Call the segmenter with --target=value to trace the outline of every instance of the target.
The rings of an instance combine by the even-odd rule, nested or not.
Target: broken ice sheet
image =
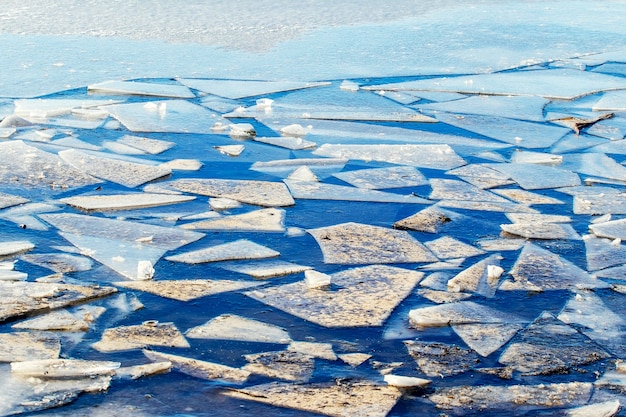
[[[0,242],[0,257],[8,256],[17,254],[29,251],[35,247],[35,245],[29,241],[9,241],[7,242]]]
[[[428,199],[437,200],[477,201],[484,202],[511,203],[504,198],[460,180],[436,178],[431,178],[430,183],[432,191]]]
[[[115,328],[109,328],[104,331],[100,340],[92,345],[93,348],[101,352],[111,352],[129,350],[141,348],[148,346],[161,346],[185,348],[191,347],[184,337],[173,323],[159,323],[156,321],[146,321],[140,325],[122,326]]]
[[[584,405],[589,401],[594,386],[587,382],[570,382],[568,383],[530,385],[495,386],[483,385],[467,385],[455,387],[438,388],[434,394],[428,397],[439,409],[452,410],[456,413],[461,414],[468,412],[503,409],[515,414],[529,410],[535,410],[539,407],[548,409]]]
[[[44,231],[48,231],[48,226],[37,219],[34,215],[61,210],[60,206],[44,203],[37,203],[33,202],[6,209],[0,212],[0,218],[14,223],[25,229]]]
[[[494,193],[502,196],[521,204],[532,205],[544,205],[561,204],[565,204],[565,202],[561,200],[551,197],[545,196],[540,194],[518,189],[491,189],[490,191]]]
[[[334,173],[333,176],[358,188],[373,189],[381,189],[398,188],[419,186],[428,184],[428,179],[423,175],[414,167],[407,167],[400,166],[396,167],[365,169]]]
[[[592,107],[592,111],[626,111],[626,91],[622,90],[618,90],[616,91],[608,91],[604,92],[602,96]]]
[[[567,154],[563,156],[563,162],[560,166],[560,168],[591,176],[595,176],[617,180],[626,181],[626,168],[622,165],[618,163],[613,159],[602,153],[595,153]]]
[[[71,311],[64,309],[55,310],[45,315],[22,321],[11,326],[15,329],[23,329],[43,331],[61,331],[74,332],[87,331],[90,327],[106,309],[98,306],[80,306]]]
[[[59,157],[69,164],[82,171],[92,176],[114,182],[121,185],[131,188],[136,187],[150,181],[167,176],[172,173],[170,169],[162,166],[157,166],[151,165],[140,160],[131,161],[109,158],[106,154],[96,153],[89,153],[72,149],[59,152]]]
[[[356,145],[324,144],[312,153],[316,155],[357,160],[387,162],[402,165],[443,170],[449,170],[466,164],[466,161],[457,154],[449,145],[441,144],[428,145],[426,144],[409,144],[403,145],[389,144],[367,145]]]
[[[567,372],[574,366],[588,364],[611,356],[605,350],[572,327],[557,319],[550,313],[544,312],[527,327],[517,334],[500,356],[499,362],[527,375],[546,375]]]
[[[292,173],[294,170],[303,166],[307,167],[318,176],[322,177],[326,177],[343,169],[348,159],[338,158],[295,158],[297,159],[276,160],[264,162],[256,162],[249,168],[252,170],[267,173],[281,177],[285,177]]]
[[[113,375],[120,366],[120,362],[104,361],[95,361],[75,359],[34,359],[32,360],[11,363],[11,372],[23,376],[42,378],[65,378],[88,377],[94,377],[100,375]]]
[[[81,303],[91,299],[101,298],[116,292],[116,288],[101,286],[87,286],[57,283],[29,282],[8,282],[0,281],[0,322],[13,318],[29,315],[37,314],[51,310]]]
[[[579,176],[575,173],[571,171],[553,167],[535,164],[525,164],[510,163],[506,164],[486,164],[490,167],[509,176],[525,190],[531,190],[577,186],[581,184]]]
[[[309,181],[301,181],[287,178],[284,182],[295,199],[329,200],[348,201],[360,201],[371,202],[394,203],[417,204],[432,204],[432,202],[410,194],[404,195],[375,190],[351,187],[333,184]]]
[[[246,239],[241,239],[236,241],[230,242],[192,251],[166,257],[166,260],[194,264],[198,263],[215,262],[227,260],[245,260],[269,258],[279,256],[281,253]]]
[[[112,95],[130,95],[153,96],[177,98],[195,98],[195,95],[186,87],[182,85],[173,84],[127,81],[112,80],[90,85],[87,87],[89,92],[102,93]]]
[[[293,199],[286,186],[282,183],[277,182],[218,179],[182,179],[166,183],[169,187],[180,191],[212,197],[223,197],[232,199],[243,203],[268,207],[274,207],[291,206],[295,204]]]
[[[525,326],[520,323],[469,323],[467,324],[452,324],[451,326],[454,331],[466,344],[480,355],[484,357],[488,356],[502,347]]]
[[[224,269],[248,275],[256,279],[265,279],[280,276],[288,275],[301,272],[312,269],[312,267],[300,265],[289,262],[278,260],[267,260],[269,261],[249,262],[239,262],[220,266]]]
[[[176,142],[167,141],[136,136],[130,135],[125,135],[116,141],[125,145],[131,146],[140,150],[146,153],[155,155],[163,152],[175,146]]]
[[[419,308],[409,311],[409,317],[411,325],[417,328],[436,327],[459,324],[512,323],[519,323],[522,321],[515,316],[477,303],[472,301],[460,301],[458,302]]]
[[[208,79],[178,78],[177,81],[184,85],[202,92],[216,95],[222,97],[233,99],[271,94],[273,93],[317,87],[329,85],[329,82],[309,82],[287,81],[249,80]]]
[[[121,100],[112,100],[74,99],[42,99],[20,99],[14,101],[16,115],[29,119],[29,118],[42,119],[68,114],[74,109],[88,109],[110,104],[119,103]]]
[[[571,240],[580,240],[581,236],[575,231],[571,225],[551,222],[518,222],[511,224],[501,224],[500,227],[506,233],[529,239],[541,239],[548,240],[552,239]]]
[[[0,362],[16,362],[40,359],[54,359],[58,358],[61,350],[60,338],[52,334],[21,332],[14,332],[12,333],[0,333]]]
[[[129,130],[134,132],[192,133],[203,134],[212,134],[211,128],[215,122],[222,119],[204,107],[182,100],[162,100],[164,101],[130,103],[126,104],[119,104],[102,107],[118,120]]]
[[[82,256],[63,253],[40,253],[36,254],[30,254],[22,255],[20,259],[27,262],[46,268],[58,273],[65,273],[87,271],[92,268],[93,263],[89,258]]]
[[[515,163],[531,163],[549,165],[553,166],[561,164],[563,159],[563,155],[555,155],[551,153],[516,150],[511,156],[510,162]]]
[[[319,358],[331,361],[337,360],[338,358],[334,351],[331,343],[308,342],[302,341],[292,341],[287,348],[287,351],[298,352],[315,358]]]
[[[337,225],[307,230],[315,239],[320,246],[323,254],[325,263],[338,264],[404,263],[434,262],[438,260],[426,247],[412,237],[408,232],[380,227],[356,223],[345,223]]]
[[[543,290],[556,290],[563,289],[568,290],[574,288],[607,288],[608,284],[594,278],[587,272],[583,270],[571,262],[549,251],[531,243],[527,243],[522,250],[513,267],[510,273],[513,277],[515,281],[521,284],[528,282],[539,287]]]
[[[237,399],[255,401],[282,407],[318,413],[336,417],[349,417],[360,416],[383,417],[387,415],[401,397],[401,392],[397,388],[386,385],[380,385],[367,381],[362,381],[350,379],[338,382],[306,384],[274,383],[253,386],[244,389],[224,391],[224,394]]]
[[[455,175],[467,182],[481,189],[487,189],[498,186],[513,184],[513,181],[507,176],[482,164],[469,164],[446,172],[446,174]]]
[[[623,88],[623,79],[607,75],[570,69],[536,70],[503,72],[452,77],[443,77],[363,87],[364,89],[377,90],[406,91],[444,91],[471,94],[538,96],[551,99],[571,100],[580,96],[591,94],[599,91]]]
[[[254,141],[267,144],[284,148],[292,150],[298,150],[309,149],[313,148],[317,145],[316,142],[309,141],[299,137],[258,137],[258,136],[254,138]]]
[[[315,362],[312,356],[298,352],[286,351],[263,352],[256,354],[248,354],[243,356],[249,363],[242,368],[245,371],[252,373],[282,380],[303,383],[308,381],[311,377],[313,373]]]
[[[397,229],[408,230],[412,230],[431,233],[436,233],[448,223],[464,216],[435,206],[430,206],[406,218],[399,220],[394,223],[393,227]]]
[[[585,244],[587,265],[587,271],[595,271],[623,264],[626,264],[626,248],[619,240],[617,241],[601,238],[591,235],[586,235],[583,238]]]
[[[499,282],[500,277],[503,272],[499,265],[502,258],[500,255],[494,254],[474,264],[456,275],[447,282],[447,287],[450,292],[471,292],[479,294],[485,297],[493,297]]]
[[[58,201],[83,210],[96,211],[107,211],[135,209],[174,204],[193,200],[196,198],[191,196],[149,193],[125,193],[121,194],[100,195],[98,194],[92,195],[79,195],[58,200]]]
[[[557,190],[557,191],[574,196],[573,207],[574,214],[626,214],[626,194],[621,189],[604,186],[582,186],[580,187],[569,187]]]
[[[198,378],[211,380],[215,379],[237,384],[240,384],[246,381],[250,375],[250,372],[239,368],[235,368],[220,364],[200,360],[151,350],[143,350],[143,352],[150,360],[157,361],[166,361],[171,362],[173,368],[178,371],[191,376]]]
[[[263,283],[251,281],[218,280],[198,279],[192,279],[188,280],[147,281],[134,281],[118,282],[114,285],[133,290],[137,290],[180,301],[189,301],[194,299],[225,292],[235,291],[263,285]]]
[[[209,339],[230,340],[267,343],[288,344],[292,341],[288,332],[284,329],[277,326],[248,318],[232,314],[224,314],[214,318],[202,325],[194,327],[186,331],[185,335],[189,338],[200,339]]]
[[[3,193],[0,192],[0,209],[2,209],[22,204],[29,202],[29,200],[25,198],[9,194]]]
[[[333,286],[328,290],[320,289],[308,289],[304,281],[245,292],[247,295],[261,302],[306,320],[328,327],[348,327],[381,326],[396,306],[408,295],[423,276],[423,273],[394,267],[379,265],[372,265],[365,267],[350,269],[332,275]]]
[[[436,256],[441,259],[466,258],[486,253],[484,251],[473,246],[462,242],[450,236],[445,236],[425,243],[425,246]]]
[[[459,374],[467,371],[477,366],[480,361],[478,356],[475,352],[457,346],[434,342],[424,342],[415,340],[404,342],[409,354],[413,357],[421,371],[429,377],[444,377]]]
[[[279,232],[285,232],[284,222],[285,216],[285,210],[273,208],[267,208],[240,214],[207,219],[189,223],[182,224],[180,228],[191,230],[214,230],[237,231]]]

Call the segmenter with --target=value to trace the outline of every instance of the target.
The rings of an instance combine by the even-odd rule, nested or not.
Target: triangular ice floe
[[[438,259],[423,245],[412,237],[408,232],[380,227],[356,223],[345,223],[337,225],[308,230],[320,246],[323,254],[325,263],[348,264],[395,263],[409,263],[434,262]]]
[[[424,274],[418,272],[394,267],[379,265],[374,265],[342,271],[332,275],[333,286],[329,289],[308,289],[304,281],[246,292],[247,295],[261,302],[282,310],[301,318],[328,327],[348,327],[381,326],[392,311],[412,290]]]
[[[503,231],[509,234],[529,239],[545,239],[580,240],[581,236],[575,231],[571,225],[548,222],[523,223],[508,224],[501,224],[500,227]]]
[[[315,174],[320,177],[326,177],[337,172],[342,170],[348,160],[341,158],[295,158],[297,159],[274,160],[265,162],[259,161],[254,163],[250,168],[252,170],[266,173],[284,178],[292,174],[295,169],[302,167],[307,167]]]
[[[459,374],[469,370],[477,366],[480,360],[478,356],[475,352],[457,346],[434,342],[424,342],[416,340],[404,342],[409,354],[413,357],[421,371],[428,376],[433,377],[444,377]]]
[[[126,135],[117,140],[118,143],[133,147],[138,149],[146,153],[151,154],[158,154],[163,152],[175,146],[177,144],[174,142],[130,135]]]
[[[458,336],[462,338],[465,343],[479,354],[484,357],[488,356],[507,343],[518,331],[524,327],[522,324],[508,323],[478,323],[474,324],[456,324],[450,325]]]
[[[287,344],[291,342],[291,338],[288,332],[284,329],[277,326],[251,319],[231,314],[223,314],[213,319],[202,325],[191,328],[184,334],[189,338],[231,340],[270,343],[283,344]]]
[[[468,183],[482,189],[487,189],[498,186],[502,186],[512,184],[513,182],[508,176],[486,166],[482,164],[470,164],[447,171],[446,174],[455,175],[461,178]]]
[[[194,299],[216,294],[244,289],[258,286],[264,284],[257,282],[249,281],[215,280],[198,279],[194,280],[180,280],[119,282],[115,283],[116,286],[135,290],[143,291],[163,297],[183,301],[189,301]]]
[[[46,253],[44,254],[29,254],[23,255],[19,258],[25,261],[51,270],[58,273],[65,273],[90,270],[93,264],[91,260],[83,256],[64,253]]]
[[[499,282],[500,277],[503,271],[499,266],[499,262],[502,258],[500,255],[494,254],[476,263],[458,274],[447,282],[448,290],[454,292],[471,292],[479,294],[486,297],[493,297]]]
[[[189,263],[193,264],[198,263],[215,262],[227,260],[245,260],[269,258],[279,256],[279,252],[245,239],[241,239],[236,241],[222,244],[166,257],[169,261]]]
[[[606,239],[596,237],[592,235],[587,235],[583,238],[586,250],[587,268],[588,271],[595,271],[623,264],[626,264],[626,248],[621,243],[621,241],[613,241]]]
[[[276,146],[293,150],[297,150],[308,149],[314,148],[317,144],[315,142],[309,141],[299,137],[255,137],[253,140],[257,142],[268,144]]]
[[[92,345],[93,348],[103,352],[111,352],[129,350],[141,348],[149,346],[161,346],[187,348],[191,346],[173,323],[159,323],[155,321],[147,321],[140,325],[122,326],[105,330],[100,340]]]
[[[208,219],[190,223],[186,223],[181,226],[183,229],[194,230],[214,230],[237,231],[277,232],[285,232],[284,224],[285,214],[285,210],[273,208],[267,208],[241,214],[221,217],[214,219]]]
[[[328,200],[353,201],[417,204],[432,204],[432,202],[415,196],[411,194],[405,195],[379,191],[318,182],[298,181],[291,179],[283,180],[294,198],[299,199]]]
[[[305,82],[287,81],[245,80],[213,79],[201,79],[181,78],[177,80],[182,84],[194,89],[219,96],[233,99],[270,94],[272,93],[288,91],[329,85],[331,83],[325,82]]]

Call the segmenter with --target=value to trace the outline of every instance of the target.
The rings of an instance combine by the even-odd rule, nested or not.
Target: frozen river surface
[[[133,2],[26,2],[4,4],[0,17],[3,68],[0,90],[0,414],[188,416],[230,415],[293,416],[518,415],[623,416],[625,375],[626,211],[626,86],[625,3],[529,2],[446,2],[435,5],[308,2],[247,2],[212,5],[196,2],[174,7],[158,0],[147,10]]]

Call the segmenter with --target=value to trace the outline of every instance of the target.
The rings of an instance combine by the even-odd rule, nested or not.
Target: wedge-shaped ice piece
[[[197,279],[199,280],[184,280],[150,281],[118,282],[114,284],[120,287],[147,292],[163,297],[183,301],[189,301],[194,299],[216,294],[244,289],[262,285],[262,283],[250,281],[212,280]]]
[[[525,205],[508,202],[475,201],[469,200],[441,200],[436,204],[441,207],[467,210],[497,212],[534,213],[538,211]]]
[[[283,344],[288,344],[292,341],[289,333],[284,329],[277,326],[251,319],[231,314],[223,314],[213,319],[202,325],[191,328],[185,334],[188,338],[230,340]]]
[[[506,213],[507,218],[514,223],[521,223],[525,224],[534,223],[568,223],[572,222],[572,218],[570,216],[564,215],[542,214],[540,213]]]
[[[356,187],[368,189],[385,189],[394,188],[413,187],[428,184],[428,179],[415,168],[399,166],[399,167],[382,168],[366,169],[343,172],[332,174],[337,178],[350,184]]]
[[[424,342],[416,340],[414,341],[405,341],[404,343],[410,355],[416,362],[420,370],[429,377],[444,377],[459,374],[467,371],[476,366],[480,361],[478,356],[475,352],[457,346],[434,342]]]
[[[106,105],[121,102],[118,100],[102,100],[80,99],[20,99],[14,101],[15,109],[14,114],[25,118],[38,118],[38,119],[54,117],[71,113],[72,109],[86,109],[95,108],[102,105]]]
[[[592,111],[626,111],[626,92],[622,90],[616,91],[609,91],[605,92],[602,96],[592,107]]]
[[[608,284],[594,278],[588,273],[569,261],[545,249],[543,249],[531,243],[527,243],[523,249],[510,272],[516,282],[522,284],[527,282],[537,286],[544,290],[568,290],[576,288],[607,288]]]
[[[425,246],[436,256],[440,259],[466,258],[486,253],[484,251],[473,246],[462,242],[450,236],[445,236],[438,239],[431,241],[425,243]]]
[[[582,327],[582,333],[617,356],[622,358],[626,351],[624,344],[626,333],[625,328],[626,324],[625,320],[606,306],[599,296],[590,291],[580,291],[569,300],[558,315],[558,319],[565,323],[579,325]]]
[[[30,282],[8,282],[0,281],[0,322],[13,318],[45,312],[50,310],[74,305],[92,299],[104,297],[118,291],[114,288],[102,286],[86,286],[56,283]]]
[[[35,202],[9,208],[0,212],[0,218],[14,223],[18,225],[22,228],[43,231],[47,231],[49,227],[33,216],[42,213],[52,212],[61,210],[60,206],[44,203],[33,203]]]
[[[466,164],[465,160],[458,155],[449,145],[443,144],[436,144],[432,145],[424,144],[410,144],[402,145],[390,144],[368,145],[356,145],[324,144],[313,152],[315,155],[356,160],[389,162],[390,163],[442,170],[449,170]]]
[[[27,254],[20,257],[20,259],[39,266],[50,269],[58,273],[66,273],[82,271],[87,271],[91,269],[93,262],[89,258],[77,255],[62,253],[47,253],[45,254]]]
[[[6,256],[13,255],[29,251],[35,247],[35,245],[28,241],[9,241],[7,242],[0,242],[0,256]]]
[[[528,163],[541,164],[553,166],[561,164],[563,160],[563,155],[555,155],[550,153],[538,152],[516,150],[512,155],[509,162],[516,163]]]
[[[147,245],[167,250],[172,250],[202,238],[204,234],[191,231],[185,231],[180,229],[119,220],[76,214],[64,213],[62,214],[48,214],[39,216],[44,220],[63,232],[77,235],[98,237],[104,239],[112,239],[135,243],[145,242]]]
[[[213,197],[223,197],[232,199],[243,203],[268,207],[273,207],[290,206],[295,204],[293,199],[287,188],[283,183],[275,182],[239,180],[215,179],[184,179],[167,183],[171,188],[185,192]]]
[[[435,112],[441,112],[467,114],[493,116],[499,116],[514,119],[540,122],[544,122],[543,109],[550,102],[542,97],[532,96],[515,96],[509,95],[503,96],[475,95],[465,98],[438,103],[420,104],[411,107],[416,107],[428,114]]]
[[[173,365],[171,361],[158,361],[152,363],[122,367],[116,370],[115,376],[119,379],[131,379],[133,380],[148,376],[170,372]]]
[[[386,374],[383,379],[388,385],[400,388],[407,388],[422,387],[426,386],[431,383],[431,380],[415,377],[403,376],[391,374]]]
[[[423,245],[412,237],[408,232],[380,227],[356,223],[346,223],[337,225],[308,230],[320,246],[323,254],[325,263],[340,264],[402,263],[436,262],[437,258]]]
[[[248,275],[256,279],[265,279],[280,276],[288,275],[305,271],[311,270],[312,268],[308,266],[300,265],[289,262],[278,260],[268,260],[264,261],[240,262],[221,266],[223,269]]]
[[[305,82],[287,81],[245,80],[211,79],[200,79],[182,78],[177,80],[182,84],[194,89],[219,96],[234,99],[271,94],[272,93],[288,91],[329,85],[329,82]]]
[[[443,77],[389,84],[368,86],[362,88],[370,90],[411,91],[428,91],[455,92],[469,94],[508,95],[537,96],[548,98],[569,100],[599,91],[623,88],[623,78],[571,69],[551,69],[543,70],[502,72],[454,77]]]
[[[66,163],[56,155],[39,150],[20,141],[0,142],[0,185],[9,192],[16,191],[21,194],[33,189],[39,193],[46,195],[52,192],[64,192],[71,189],[94,184],[102,181]]]
[[[239,368],[235,368],[220,364],[200,360],[186,357],[149,350],[142,351],[150,360],[157,361],[166,361],[171,362],[173,368],[178,371],[197,378],[212,380],[218,380],[238,384],[244,383],[250,375],[250,372]]]
[[[16,362],[45,359],[54,359],[58,358],[61,350],[61,344],[60,340],[57,336],[50,334],[40,334],[25,332],[16,332],[12,333],[0,333],[0,362]]]
[[[570,409],[566,411],[566,417],[584,417],[588,416],[607,417],[612,417],[616,415],[619,411],[621,407],[619,400],[612,400],[608,401],[600,402],[578,407]]]
[[[572,327],[555,318],[552,314],[544,312],[513,339],[499,358],[499,362],[527,375],[546,375],[567,372],[571,367],[588,364],[611,356],[605,350]]]
[[[338,357],[339,359],[353,367],[357,367],[372,357],[372,355],[363,353],[346,353],[344,354],[339,354]]]
[[[244,145],[222,145],[213,147],[221,153],[232,157],[236,157],[238,156],[244,151],[245,147]]]
[[[499,349],[503,346],[520,330],[524,327],[523,324],[509,323],[478,323],[476,324],[453,324],[451,327],[455,332],[464,342],[481,356],[486,357]]]
[[[470,413],[477,409],[482,410],[508,410],[512,413],[526,409],[569,407],[587,404],[592,394],[593,384],[586,382],[570,382],[568,383],[529,385],[492,386],[486,385],[467,385],[447,388],[441,388],[428,397],[430,401],[434,402],[439,409],[454,410],[462,414],[466,411]]]
[[[130,135],[126,135],[117,140],[118,143],[133,147],[138,149],[146,153],[155,155],[163,152],[175,146],[175,142],[161,140],[142,137]]]
[[[208,219],[181,225],[182,229],[195,230],[258,231],[259,232],[285,232],[284,224],[285,214],[285,210],[273,208],[268,208],[237,215],[226,216],[213,219]]]
[[[565,202],[561,200],[551,197],[545,196],[540,194],[522,190],[518,189],[491,189],[492,192],[512,200],[521,204],[534,205],[542,205],[561,204],[565,204]]]
[[[245,239],[241,239],[236,241],[218,245],[206,248],[166,257],[168,261],[181,262],[193,264],[211,262],[215,262],[227,260],[245,260],[269,258],[279,256],[279,252]]]
[[[11,207],[29,202],[29,200],[25,198],[4,193],[0,193],[0,209]]]
[[[309,381],[313,373],[315,361],[312,356],[298,352],[286,351],[266,352],[255,354],[243,355],[249,363],[241,369],[256,374],[287,381],[304,383]]]
[[[244,389],[227,391],[223,394],[234,398],[259,402],[276,406],[300,410],[337,417],[352,417],[356,416],[385,417],[397,403],[401,396],[401,391],[394,387],[376,384],[367,381],[350,380],[336,384],[336,382],[308,384],[272,383],[254,386]]]
[[[296,199],[328,200],[349,201],[383,202],[388,203],[423,204],[432,204],[432,202],[413,195],[403,195],[375,190],[365,189],[317,182],[298,181],[291,179],[284,180],[292,195]]]
[[[102,145],[103,148],[120,155],[143,155],[147,153],[135,147],[127,145],[114,141],[105,141]]]
[[[264,162],[255,162],[250,169],[256,171],[267,173],[279,176],[284,178],[292,174],[295,169],[302,167],[307,167],[317,175],[321,177],[326,177],[343,169],[348,159],[338,158],[297,158],[293,159],[276,160]]]
[[[452,303],[460,301],[471,297],[473,294],[465,293],[456,293],[445,291],[426,289],[420,289],[417,293],[421,296],[433,302],[438,304],[447,303]]]
[[[563,193],[574,196],[573,208],[574,214],[626,214],[626,196],[621,189],[604,186],[581,186],[579,187],[569,187],[557,190]]]
[[[58,200],[58,201],[83,210],[102,211],[107,211],[135,209],[160,206],[179,203],[194,200],[193,196],[176,195],[149,193],[126,193],[122,194],[102,195],[86,195],[70,197]]]
[[[203,165],[203,163],[197,160],[189,159],[175,159],[164,163],[160,166],[173,170],[190,171],[196,171],[200,169]]]
[[[159,323],[156,321],[147,321],[140,325],[123,326],[115,328],[110,328],[104,331],[100,340],[91,346],[101,352],[109,352],[129,350],[141,348],[148,346],[161,346],[187,348],[191,346],[173,323]]]
[[[293,171],[286,179],[297,181],[312,182],[316,182],[320,181],[317,175],[307,166],[300,166]]]
[[[95,177],[103,179],[131,188],[136,187],[150,181],[170,175],[172,171],[168,168],[104,157],[103,154],[86,153],[76,150],[65,150],[59,152],[59,156],[67,163],[84,172]]]
[[[15,362],[11,363],[11,372],[25,376],[44,378],[71,378],[104,375],[113,375],[120,366],[120,362],[102,361],[93,361],[73,359],[42,359],[38,360],[32,360],[21,362]]]
[[[297,150],[310,149],[316,147],[317,143],[312,141],[306,140],[300,137],[282,136],[284,137],[255,137],[254,141],[271,145],[293,150]]]
[[[247,295],[261,302],[287,312],[301,318],[326,327],[347,327],[380,326],[403,299],[408,296],[423,274],[419,272],[394,267],[379,265],[373,265],[342,271],[332,275],[333,286],[328,290],[308,289],[305,282],[303,281],[246,292]]]
[[[561,168],[588,175],[612,179],[622,181],[626,181],[626,167],[618,163],[613,159],[602,153],[590,153],[570,154],[564,155]]]
[[[500,226],[503,231],[510,234],[523,237],[529,239],[543,239],[580,240],[581,236],[575,231],[571,225],[548,222],[528,223],[501,224]]]
[[[318,271],[312,270],[308,270],[304,272],[305,277],[305,281],[307,288],[312,289],[318,289],[331,286],[332,278],[330,275],[322,273]]]
[[[487,189],[498,186],[502,186],[512,184],[514,183],[508,176],[490,168],[482,164],[471,164],[450,170],[445,174],[455,175],[461,178],[468,183],[482,189]]]
[[[166,100],[151,102],[142,102],[112,105],[102,108],[108,111],[128,129],[133,132],[191,133],[204,134],[212,133],[211,128],[216,121],[220,120],[219,117],[204,107],[182,100]]]
[[[63,309],[57,310],[41,316],[19,322],[13,325],[12,328],[45,331],[65,331],[74,332],[87,331],[93,323],[106,310],[104,307],[90,306],[85,306],[76,308],[73,312]]]
[[[621,241],[616,242],[608,239],[599,238],[592,235],[587,235],[583,237],[586,249],[587,269],[589,271],[595,271],[623,264],[626,264],[626,247],[620,243]]]
[[[581,184],[579,176],[574,172],[553,167],[534,164],[522,164],[511,163],[507,164],[489,164],[490,167],[507,175],[520,185],[524,190],[531,190],[578,186]]]
[[[338,359],[338,358],[334,351],[331,343],[308,342],[300,341],[292,341],[287,348],[288,351],[297,352],[313,357],[318,358],[325,359],[330,361],[334,361]]]
[[[448,200],[471,201],[509,203],[509,201],[486,190],[481,189],[465,182],[457,180],[432,178],[430,181],[432,191],[429,198],[433,200]]]
[[[448,290],[454,292],[470,292],[479,294],[486,297],[493,297],[497,288],[502,271],[499,267],[499,263],[502,258],[500,255],[494,254],[476,263],[455,276],[447,282]]]
[[[591,224],[589,227],[592,233],[598,237],[605,237],[605,238],[626,240],[626,219],[620,219],[618,220],[608,221],[603,223]]]
[[[94,84],[92,84],[87,87],[90,92],[104,93],[112,95],[130,95],[153,96],[177,98],[195,98],[195,95],[186,87],[182,85],[131,81],[124,81],[112,80]]]
[[[0,269],[0,281],[24,281],[28,278],[28,274],[22,272],[4,269]]]
[[[409,312],[409,317],[411,325],[418,328],[429,327],[435,327],[459,324],[486,323],[521,323],[520,319],[510,314],[504,313],[489,307],[470,301],[461,301],[455,303],[445,304],[415,309]]]
[[[442,229],[446,224],[454,220],[462,217],[462,216],[453,212],[437,207],[427,207],[427,208],[415,214],[403,219],[399,220],[394,223],[393,227],[397,229],[408,230],[413,230],[431,233],[436,233]]]

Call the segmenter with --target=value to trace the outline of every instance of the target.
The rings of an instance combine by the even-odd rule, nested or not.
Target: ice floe
[[[232,340],[257,342],[281,344],[288,344],[292,341],[289,333],[284,329],[277,326],[251,319],[231,314],[224,314],[213,319],[202,325],[191,328],[185,334],[187,338],[202,339],[209,339]]]
[[[105,94],[124,95],[157,96],[162,97],[181,98],[195,98],[195,95],[185,86],[173,84],[167,84],[132,81],[106,81],[96,84],[92,84],[87,87],[88,91]]]
[[[258,282],[225,280],[191,279],[193,280],[144,281],[126,282],[118,282],[114,284],[119,287],[142,291],[154,294],[162,297],[169,298],[181,301],[187,301],[211,295],[255,287],[263,284]]]
[[[156,321],[146,321],[140,325],[122,326],[105,330],[100,340],[92,345],[93,348],[102,352],[108,352],[128,350],[143,348],[149,346],[162,346],[184,348],[190,347],[189,343],[176,327],[173,323],[160,323]]]
[[[236,241],[213,246],[205,248],[166,257],[168,261],[181,262],[193,264],[200,263],[225,261],[226,260],[246,260],[270,258],[280,256],[279,252],[256,243],[245,239],[241,239]]]
[[[196,222],[186,223],[181,225],[182,229],[195,230],[214,230],[239,231],[280,232],[285,232],[284,222],[285,218],[285,210],[273,208],[267,208],[236,215],[224,216],[219,218],[202,220]]]
[[[126,193],[122,194],[100,195],[82,195],[61,199],[58,201],[83,210],[104,211],[134,209],[159,206],[184,202],[194,200],[194,196],[171,195],[152,193]]]
[[[248,275],[256,279],[264,279],[287,275],[288,275],[305,271],[305,276],[312,267],[297,264],[280,260],[266,260],[262,261],[240,262],[222,265],[223,269]]]

